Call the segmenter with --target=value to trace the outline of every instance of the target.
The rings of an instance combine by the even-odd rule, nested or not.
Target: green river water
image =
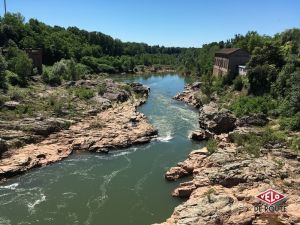
[[[11,179],[0,187],[0,225],[111,225],[147,225],[157,222],[163,222],[170,216],[174,208],[182,202],[178,199],[172,197],[171,193],[178,183],[165,181],[164,174],[170,167],[185,159],[190,151],[200,148],[201,144],[193,142],[188,139],[188,134],[198,127],[198,112],[187,105],[172,99],[175,94],[183,90],[186,81],[182,76],[168,74],[170,75],[152,75],[127,77],[125,81],[143,83],[152,89],[147,103],[139,108],[149,119],[152,124],[159,130],[159,137],[148,144],[130,147],[130,148],[112,152],[106,155],[88,153],[74,154],[65,160],[46,167],[32,170],[21,176]],[[117,76],[117,80],[123,79]]]

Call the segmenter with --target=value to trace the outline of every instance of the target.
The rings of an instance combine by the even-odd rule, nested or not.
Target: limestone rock
[[[207,140],[213,137],[213,134],[207,130],[199,129],[201,130],[196,130],[192,132],[189,136],[189,138],[193,140],[200,141]]]
[[[200,89],[201,85],[201,82],[194,82],[194,83],[186,85],[184,91],[180,93],[179,93],[175,96],[174,97],[175,100],[181,101],[196,108],[200,108],[203,105],[201,100],[201,96],[203,96]]]
[[[236,127],[235,123],[236,121],[236,117],[227,110],[224,109],[219,111],[215,103],[211,103],[207,105],[204,105],[201,109],[200,107],[199,116],[199,122],[200,128],[207,130],[216,134],[226,133],[231,131]]]
[[[7,108],[9,110],[13,110],[17,108],[20,104],[19,102],[13,101],[8,101],[4,103],[2,107]]]
[[[266,115],[264,114],[253,114],[255,115],[244,116],[239,119],[237,123],[238,126],[264,126],[268,123],[268,119]]]
[[[181,167],[173,167],[168,171],[166,172],[165,177],[168,181],[173,181],[178,179],[179,178],[189,175],[190,173]]]

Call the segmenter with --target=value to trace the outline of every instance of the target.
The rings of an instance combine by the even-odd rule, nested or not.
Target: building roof
[[[225,55],[229,54],[228,55],[233,53],[241,49],[239,48],[223,48],[219,50],[215,53],[218,54],[227,54]]]

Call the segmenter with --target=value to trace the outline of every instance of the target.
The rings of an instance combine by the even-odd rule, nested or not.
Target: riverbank
[[[191,138],[201,141],[209,139],[207,147],[191,152],[186,160],[169,169],[165,175],[166,179],[170,181],[178,180],[183,177],[191,176],[191,180],[180,184],[173,192],[172,196],[188,199],[184,203],[176,207],[172,215],[163,225],[182,224],[295,224],[300,222],[299,206],[300,202],[299,194],[300,178],[299,172],[300,158],[277,134],[271,131],[265,130],[268,123],[268,119],[260,115],[237,118],[229,111],[221,108],[217,103],[204,104],[199,101],[194,106],[200,105],[199,122],[200,130],[192,133]],[[263,204],[255,196],[271,188],[287,197],[281,204],[286,210],[270,214],[256,209]],[[200,91],[200,87],[190,88],[195,85],[188,85],[183,94],[179,94],[176,98],[189,104],[191,103],[191,98],[186,96],[193,96]],[[298,133],[289,133],[290,138],[297,137]],[[246,145],[248,138],[251,145]]]
[[[1,144],[2,154],[0,162],[0,181],[4,181],[5,179],[25,172],[33,168],[44,166],[61,160],[67,157],[75,151],[85,151],[102,153],[106,153],[111,150],[123,148],[136,144],[140,144],[148,142],[157,135],[157,130],[150,124],[145,116],[137,111],[137,107],[146,101],[149,93],[149,88],[140,84],[134,83],[130,86],[126,86],[127,91],[120,88],[125,84],[112,82],[111,80],[105,80],[105,89],[101,95],[97,94],[92,102],[84,101],[87,105],[82,109],[83,113],[72,118],[73,120],[62,118],[20,118],[18,122],[14,121],[1,122]],[[87,88],[90,87],[88,90],[92,91],[96,89],[98,81],[88,80],[83,80],[71,85]],[[79,103],[75,105],[79,107]]]

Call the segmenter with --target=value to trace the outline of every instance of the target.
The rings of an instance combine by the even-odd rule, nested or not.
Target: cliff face
[[[236,134],[248,135],[247,134],[260,132],[258,127],[250,125],[264,125],[267,119],[260,116],[251,118],[237,119],[228,111],[218,109],[216,104],[212,103],[201,107],[199,117],[200,130],[193,133],[191,137],[197,140],[215,139],[216,145],[215,149],[205,148],[191,152],[186,160],[169,169],[165,175],[165,179],[172,181],[191,175],[191,180],[180,184],[174,191],[172,196],[187,199],[187,201],[175,208],[171,217],[162,225],[185,224],[183,225],[216,224],[294,224],[300,223],[300,211],[298,210],[300,206],[300,175],[299,171],[300,157],[284,145],[276,143],[270,143],[262,147],[257,154],[252,154],[250,145],[250,150],[246,151],[236,144],[233,140]],[[266,213],[262,211],[254,210],[264,205],[255,196],[270,188],[288,197],[279,205],[285,209],[285,211],[280,210],[275,213]],[[255,143],[252,143],[254,148]]]

